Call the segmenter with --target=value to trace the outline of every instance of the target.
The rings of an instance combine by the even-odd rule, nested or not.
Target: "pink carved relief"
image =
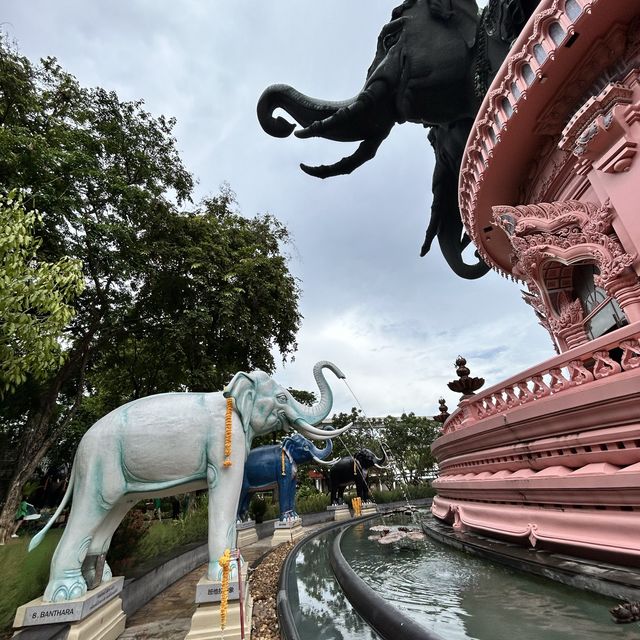
[[[512,246],[511,260],[514,274],[526,282],[530,291],[524,300],[533,307],[544,326],[549,329],[562,351],[579,345],[589,340],[582,326],[583,317],[580,302],[569,298],[571,287],[558,293],[555,300],[551,300],[543,269],[552,261],[567,265],[586,262],[596,265],[600,273],[595,278],[595,284],[617,300],[623,310],[634,320],[640,308],[640,280],[631,268],[637,256],[626,253],[612,227],[614,213],[608,202],[601,206],[592,203],[575,201],[493,207],[493,223],[504,231]]]
[[[568,15],[564,1],[541,0],[535,19],[513,45],[512,52],[499,71],[481,108],[468,143],[460,174],[460,206],[467,231],[483,259],[503,275],[521,277],[509,269],[505,245],[501,234],[491,232],[490,209],[494,203],[536,202],[545,197],[558,198],[558,191],[569,189],[568,184],[583,182],[593,170],[612,177],[631,172],[640,135],[640,92],[637,80],[640,67],[640,18],[632,0],[621,0],[615,3],[578,1],[582,11]],[[623,211],[620,198],[629,196],[628,181],[622,190],[612,190],[611,197],[619,216],[615,224],[626,252],[633,253],[640,242],[640,223],[633,224],[630,213]],[[608,197],[609,183],[594,184],[592,190],[588,181],[586,190],[602,202]],[[567,36],[561,40],[550,38],[549,27],[558,23]],[[544,60],[536,61],[534,47],[542,47],[547,54]],[[525,66],[533,70],[535,80],[523,81]],[[516,166],[518,174],[505,184],[504,175]],[[507,116],[500,108],[506,99],[514,111]],[[498,112],[503,126],[497,127],[493,115]],[[640,260],[634,266],[640,274]],[[521,166],[528,154],[528,165]],[[572,39],[570,50],[566,39]],[[576,49],[572,41],[581,43]]]

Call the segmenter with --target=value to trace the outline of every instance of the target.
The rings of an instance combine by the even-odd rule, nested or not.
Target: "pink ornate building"
[[[538,547],[640,566],[640,160],[635,158],[640,140],[640,2],[636,0],[542,0],[496,77],[482,105],[467,146],[460,177],[460,203],[466,228],[485,261],[499,272],[524,284],[524,298],[549,334],[559,355],[461,402],[432,447],[442,469],[432,510],[435,516],[462,530],[476,531]]]

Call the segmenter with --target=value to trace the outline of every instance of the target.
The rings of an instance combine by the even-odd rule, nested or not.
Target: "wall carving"
[[[543,326],[570,348],[584,342],[588,339],[583,327],[584,316],[580,301],[570,298],[571,289],[558,292],[553,299],[550,295],[545,279],[544,266],[556,261],[562,265],[592,263],[600,270],[594,279],[596,285],[618,300],[621,308],[640,301],[640,282],[631,267],[637,256],[626,253],[611,225],[615,214],[608,201],[601,206],[591,202],[569,201],[513,206],[493,206],[493,221],[509,238],[512,248],[511,261],[513,265],[513,274],[527,283],[530,293],[525,295],[525,301],[533,307]]]

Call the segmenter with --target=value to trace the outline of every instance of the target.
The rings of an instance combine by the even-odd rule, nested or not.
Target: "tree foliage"
[[[174,120],[148,113],[142,101],[121,101],[113,91],[84,88],[51,57],[33,65],[5,41],[0,41],[0,189],[21,189],[28,208],[39,208],[34,233],[43,239],[37,250],[37,260],[54,264],[72,257],[83,262],[86,287],[72,303],[75,314],[64,326],[65,361],[42,380],[30,375],[0,405],[0,435],[6,440],[14,472],[9,487],[0,487],[5,503],[0,519],[0,540],[13,516],[21,487],[52,446],[57,446],[56,456],[63,457],[62,442],[72,447],[84,430],[101,415],[126,401],[158,391],[221,389],[236,370],[274,369],[274,348],[285,358],[296,349],[295,336],[299,325],[298,284],[289,272],[284,250],[290,238],[287,231],[271,214],[247,218],[236,211],[232,192],[227,188],[196,206],[191,205],[193,179],[180,160],[173,134]]]
[[[83,281],[80,262],[70,257],[63,257],[54,263],[38,260],[36,255],[42,241],[33,236],[34,225],[40,218],[36,211],[26,211],[19,194],[13,191],[0,196],[0,319],[0,397],[27,380],[27,374],[41,380],[53,369],[63,364],[65,356],[58,339],[74,315],[74,309],[69,303],[83,290]]]
[[[439,435],[440,425],[430,418],[417,416],[413,413],[404,413],[399,417],[389,416],[382,418],[365,418],[360,410],[353,408],[350,414],[342,413],[333,416],[333,426],[338,427],[344,426],[350,422],[354,424],[353,428],[343,434],[335,445],[335,456],[354,455],[360,448],[369,448],[379,456],[385,451],[390,458],[389,471],[385,473],[376,471],[376,475],[389,484],[394,480],[406,484],[415,484],[423,481],[435,469],[436,461],[431,451],[431,444]]]

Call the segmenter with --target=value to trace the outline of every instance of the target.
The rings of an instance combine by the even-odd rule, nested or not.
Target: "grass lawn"
[[[45,537],[39,546],[32,552],[28,554],[27,549],[31,536],[23,534],[19,539],[8,541],[6,545],[0,547],[0,632],[9,630],[15,615],[15,611],[18,606],[42,595],[48,579],[51,558],[64,529],[53,529]]]

